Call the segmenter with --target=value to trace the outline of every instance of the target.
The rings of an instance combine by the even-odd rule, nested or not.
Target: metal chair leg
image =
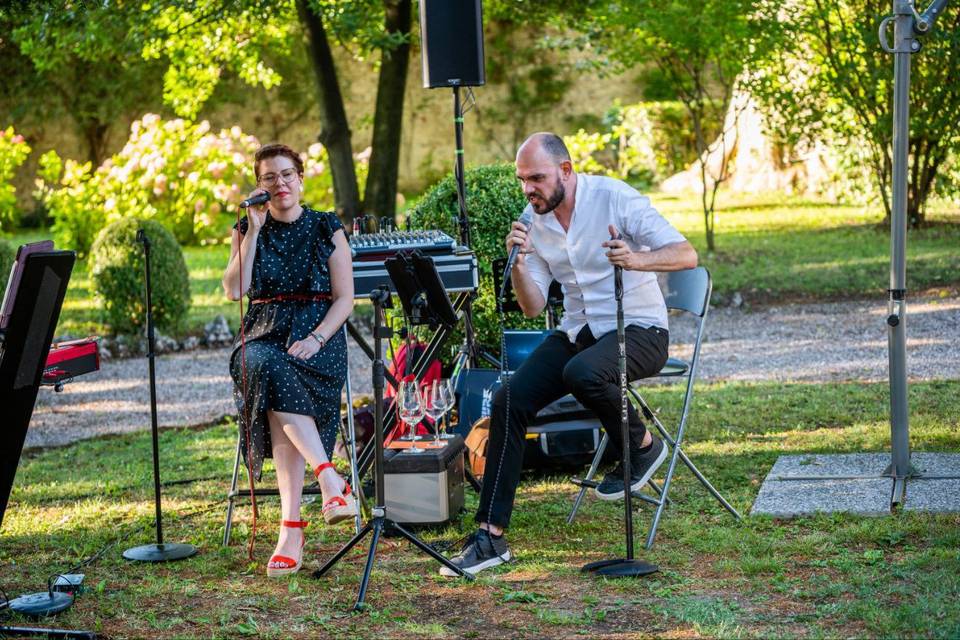
[[[241,441],[238,435],[237,447],[230,490],[228,494],[228,501],[222,546],[229,546],[232,529],[232,520],[235,503],[235,498],[237,493],[238,481],[241,453]]]
[[[356,437],[353,413],[352,390],[349,369],[346,378],[345,388],[347,403],[347,434],[346,442],[348,453],[350,459],[351,477],[351,485],[358,496],[362,505],[363,499],[362,489],[360,485],[357,464]],[[358,509],[355,518],[355,531],[358,535],[362,527],[362,517],[361,513],[362,509]]]
[[[604,431],[603,436],[598,446],[590,467],[584,479],[588,481],[593,479],[597,471],[609,440],[608,434]],[[573,523],[583,498],[588,490],[587,486],[581,486],[575,500],[566,522],[569,525]]]

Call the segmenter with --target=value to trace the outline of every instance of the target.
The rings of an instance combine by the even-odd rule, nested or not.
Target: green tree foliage
[[[152,35],[143,52],[150,58],[165,57],[170,64],[164,78],[164,98],[183,116],[195,114],[214,92],[225,70],[233,72],[243,83],[268,89],[282,84],[281,68],[299,68],[282,60],[286,57],[299,57],[306,61],[315,81],[317,110],[322,123],[318,138],[327,150],[338,212],[347,221],[362,210],[351,137],[336,69],[331,52],[331,40],[350,51],[356,59],[372,61],[380,70],[372,147],[365,193],[368,206],[378,214],[394,215],[400,130],[410,40],[411,0],[292,0],[267,2],[263,0],[195,0],[152,11]]]
[[[112,2],[27,2],[5,3],[0,9],[0,57],[9,71],[0,85],[0,102],[16,122],[40,126],[60,118],[68,118],[87,145],[87,159],[96,167],[107,153],[111,125],[136,116],[159,103],[163,65],[141,58],[142,40],[143,3],[126,0]]]
[[[891,203],[893,56],[881,50],[877,34],[878,23],[891,12],[890,3],[883,0],[842,0],[833,3],[820,0],[796,0],[781,7],[781,46],[769,56],[751,81],[753,92],[763,100],[775,126],[790,140],[826,140],[836,146],[863,154],[889,217]],[[912,227],[923,224],[925,205],[951,155],[960,154],[960,32],[960,6],[949,5],[932,32],[921,39],[923,47],[911,60],[908,216]]]
[[[512,222],[517,219],[527,203],[515,175],[513,164],[495,164],[468,168],[465,172],[465,181],[468,200],[472,247],[477,257],[479,269],[479,294],[473,305],[475,333],[478,343],[496,349],[500,346],[499,321],[493,283],[492,261],[506,255],[504,241]],[[419,229],[442,229],[455,238],[460,237],[456,222],[459,214],[455,179],[450,174],[431,188],[410,212],[411,227]],[[509,316],[509,326],[513,328],[530,328],[544,325],[542,319],[527,319],[517,312]],[[462,332],[450,341],[455,345],[462,337]]]
[[[770,25],[774,23],[778,4],[768,0],[704,0],[655,2],[651,0],[622,0],[610,4],[597,15],[587,17],[591,24],[578,26],[596,45],[608,51],[612,59],[627,68],[646,62],[653,62],[689,112],[698,156],[702,160],[715,155],[721,160],[715,167],[711,162],[700,161],[703,212],[708,250],[714,250],[715,208],[717,191],[729,175],[726,151],[735,125],[726,119],[739,80],[753,61],[770,46]],[[710,135],[712,131],[719,132],[714,140]]]
[[[160,330],[176,331],[189,310],[190,300],[189,275],[183,255],[173,235],[157,222],[127,217],[102,229],[91,249],[90,272],[95,293],[101,302],[105,317],[114,332],[128,334],[142,331],[145,326],[145,282],[143,249],[136,239],[138,230],[143,229],[151,244],[151,291],[154,322]]]
[[[25,161],[31,150],[21,135],[14,133],[13,126],[6,129],[0,129],[0,228],[16,226],[18,218],[18,211],[16,205],[16,191],[11,182],[18,167]],[[0,275],[4,274],[0,270]]]

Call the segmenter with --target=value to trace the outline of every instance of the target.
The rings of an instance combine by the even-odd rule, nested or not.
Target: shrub
[[[0,286],[6,286],[11,268],[16,256],[17,247],[11,242],[4,239],[0,239]]]
[[[14,186],[10,183],[18,167],[25,161],[31,150],[21,135],[15,134],[12,126],[4,130],[0,128],[0,227],[6,226],[8,229],[16,225],[18,221],[18,211],[16,205],[16,191]]]
[[[93,244],[90,254],[90,270],[94,291],[102,305],[108,323],[116,333],[134,333],[142,331],[145,325],[145,286],[143,248],[136,240],[137,231],[142,228],[150,241],[151,253],[151,287],[154,324],[161,330],[175,331],[185,317],[190,305],[189,277],[185,261],[176,239],[164,226],[155,221],[127,218],[110,224],[102,230]]]
[[[88,249],[95,233],[108,223],[131,216],[160,221],[183,245],[223,236],[228,220],[220,213],[231,213],[253,183],[252,157],[259,144],[255,137],[244,134],[237,126],[213,134],[207,121],[196,124],[182,119],[163,121],[158,115],[148,114],[131,125],[131,134],[123,149],[94,170],[89,163],[81,164],[68,160],[63,164],[56,155],[45,154],[41,167],[38,193],[49,210],[58,243],[84,254]]]
[[[641,188],[646,188],[684,169],[687,163],[696,158],[695,141],[687,113],[680,102],[645,102],[625,106],[615,103],[604,118],[607,131],[590,133],[581,128],[577,133],[564,137],[576,170],[580,172],[612,176],[629,182]]]
[[[479,295],[473,305],[476,339],[482,344],[498,352],[500,343],[499,318],[496,306],[491,262],[506,255],[504,240],[510,228],[511,222],[517,219],[527,203],[515,174],[514,166],[506,163],[473,167],[465,171],[468,213],[470,223],[472,248],[477,257],[479,269]],[[459,213],[455,180],[451,174],[431,188],[410,212],[412,229],[441,229],[459,240],[456,223]],[[510,328],[533,328],[543,326],[543,319],[527,319],[518,313],[509,313],[506,321]],[[462,326],[451,342],[456,345],[463,337]]]

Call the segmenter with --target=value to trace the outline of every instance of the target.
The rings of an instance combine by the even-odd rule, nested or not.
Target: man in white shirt
[[[518,302],[526,317],[536,317],[544,309],[551,279],[561,283],[564,295],[564,316],[559,330],[547,337],[509,379],[509,389],[502,387],[493,400],[485,473],[476,520],[480,527],[452,561],[471,574],[511,559],[502,529],[508,526],[521,471],[526,428],[542,407],[569,393],[597,414],[619,458],[621,446],[621,405],[613,265],[623,266],[624,307],[628,379],[635,380],[656,374],[667,360],[667,312],[655,273],[695,268],[698,256],[690,243],[651,206],[649,199],[621,181],[607,177],[576,174],[562,139],[551,133],[538,133],[529,137],[518,150],[515,167],[534,218],[529,230],[516,221],[506,239],[506,248],[522,247],[512,271],[513,288]],[[642,487],[667,457],[667,446],[647,430],[631,404],[629,418],[632,491]],[[623,469],[618,463],[595,490],[600,499],[616,500],[624,496]],[[443,567],[440,573],[453,576],[453,572]]]

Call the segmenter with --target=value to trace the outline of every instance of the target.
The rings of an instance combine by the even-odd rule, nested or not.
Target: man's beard
[[[540,208],[532,202],[530,202],[536,214],[542,215],[554,211],[559,204],[565,199],[565,188],[562,182],[558,182],[558,186],[550,197],[546,199],[544,206]]]

